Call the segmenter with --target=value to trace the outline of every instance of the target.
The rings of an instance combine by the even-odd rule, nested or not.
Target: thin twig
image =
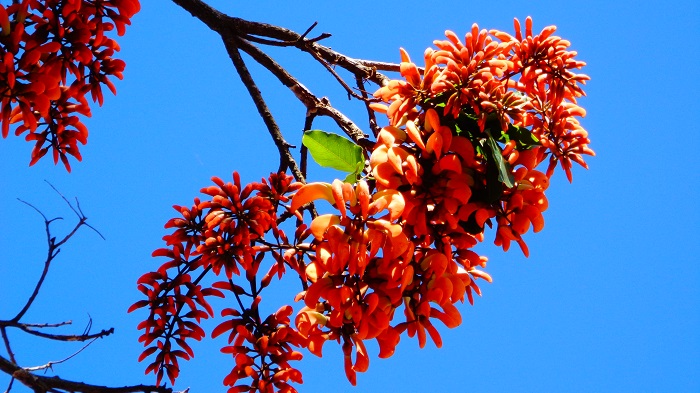
[[[294,77],[275,61],[259,49],[251,44],[243,40],[238,40],[240,49],[244,51],[260,64],[271,72],[280,82],[291,90],[295,95],[307,108],[307,117],[309,111],[317,115],[327,116],[334,120],[339,127],[354,141],[365,148],[373,146],[374,143],[368,140],[366,135],[357,125],[341,112],[331,106],[327,99],[319,99]]]
[[[9,357],[12,362],[16,363],[16,360],[10,344],[9,339],[7,335],[6,328],[5,326],[0,326],[0,333],[2,336],[3,341],[7,352]]]
[[[161,386],[143,385],[138,385],[118,387],[110,387],[90,384],[66,380],[56,376],[50,377],[35,374],[0,356],[0,370],[16,379],[35,392],[60,392],[58,391],[77,393],[135,393],[139,392],[146,393],[172,393],[172,389]]]
[[[307,35],[318,25],[318,22],[316,21],[303,33],[302,33],[299,39],[299,41],[304,40]]]
[[[73,324],[72,323],[72,321],[63,321],[65,322],[53,323],[54,324],[44,323],[40,324],[34,323],[22,323],[22,325],[28,328],[53,328],[60,327]],[[0,321],[1,325],[3,321]]]
[[[308,148],[302,144],[300,151],[300,165],[302,174],[306,177],[307,175],[308,153]],[[312,129],[313,122],[316,116],[315,111],[307,110],[303,130],[305,132]]]
[[[88,313],[89,320],[88,318],[88,323],[87,323],[82,335],[85,336],[89,335],[90,329],[91,331],[93,321],[90,315]],[[111,329],[112,331],[114,330],[112,329]]]
[[[12,377],[11,377],[7,388],[4,393],[9,393],[11,391],[13,384],[13,383],[15,379]]]
[[[285,141],[279,128],[261,94],[241,56],[238,47],[236,38],[232,37],[224,37],[224,43],[231,59],[243,83],[248,91],[274,142],[278,149],[280,156],[280,167],[288,167],[298,181],[305,183],[305,179],[298,167],[296,162],[289,149],[289,144]]]
[[[71,335],[62,335],[45,333],[28,328],[22,324],[18,324],[16,327],[21,330],[29,334],[40,337],[53,340],[70,342],[71,341],[85,341],[98,338],[104,337],[110,335],[114,333],[114,327],[106,330],[102,330],[98,333],[93,334]]]
[[[81,222],[83,222],[82,225],[84,225],[96,232],[103,240],[107,240],[105,238],[97,229],[86,223],[87,218],[82,211],[78,200],[76,197],[76,203],[77,209],[73,207],[73,205],[68,200],[54,185],[49,182],[45,180],[45,181],[66,203],[69,207],[76,215]]]
[[[51,236],[50,227],[50,223],[53,221],[62,218],[55,218],[49,221],[44,214],[35,207],[29,203],[20,199],[21,201],[35,210],[44,218],[45,228],[48,244],[47,256],[44,263],[44,267],[32,293],[21,310],[10,320],[13,322],[18,322],[30,308],[36,298],[48,272],[51,262],[60,251],[55,246],[55,238]]]
[[[364,80],[360,77],[356,75],[356,83],[358,88],[362,95],[364,101],[368,116],[369,121],[369,125],[375,138],[377,137],[380,130],[377,124],[376,118],[374,110],[371,109],[369,105],[370,100],[368,95],[365,89]]]
[[[60,191],[49,182],[45,180],[46,183],[64,200],[69,207],[76,215],[81,220],[84,216],[80,214]]]
[[[355,98],[364,102],[364,98],[353,91],[352,89],[344,80],[333,68],[330,64],[317,53],[312,51],[310,54],[322,65],[326,68],[326,69],[346,91],[348,95],[348,99]]]
[[[52,261],[60,253],[60,247],[68,241],[77,231],[81,226],[85,224],[86,217],[78,215],[80,218],[78,222],[70,232],[57,242],[55,237],[51,236],[50,225],[55,220],[63,219],[59,217],[49,220],[41,211],[31,204],[20,199],[19,201],[29,206],[39,213],[44,220],[48,246],[47,255],[41,275],[32,293],[22,309],[17,314],[12,320],[14,322],[18,322],[31,306],[36,298],[48,273]]]
[[[98,337],[94,338],[77,351],[71,355],[61,360],[55,361],[50,361],[45,364],[40,366],[28,367],[24,367],[25,370],[30,372],[35,371],[48,369],[52,369],[53,365],[63,363],[67,361],[76,356],[94,342]]]
[[[316,42],[329,36],[324,34],[314,39],[305,39],[299,34],[291,30],[270,24],[255,22],[229,16],[215,9],[201,0],[173,0],[173,2],[183,8],[210,28],[223,36],[232,33],[244,39],[248,35],[277,40],[277,43],[294,42],[297,48],[308,53],[315,52],[330,64],[340,66],[354,75],[358,75],[381,86],[387,84],[390,79],[376,70],[384,70],[396,72],[400,71],[400,65],[394,63],[356,59],[349,57]],[[270,46],[276,44],[264,42]]]
[[[249,34],[245,34],[240,36],[240,38],[253,42],[269,46],[284,47],[298,47],[300,40],[292,41],[281,41],[273,39],[268,39],[264,38],[254,35]],[[308,39],[302,40],[307,43],[316,42],[331,37],[331,35],[327,33],[323,33],[315,38]]]

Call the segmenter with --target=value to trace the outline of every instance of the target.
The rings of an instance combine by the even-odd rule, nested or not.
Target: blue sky
[[[553,23],[588,65],[583,71],[592,78],[580,103],[589,112],[583,122],[598,156],[589,160],[590,170],[575,170],[572,185],[558,172],[547,194],[550,202],[544,231],[527,237],[531,257],[525,260],[516,248],[507,253],[486,243],[477,250],[489,257],[488,272],[495,278],[474,306],[462,305],[463,324],[454,330],[441,329],[444,347],[419,350],[416,342],[404,339],[391,359],[372,358],[369,371],[359,375],[356,389],[344,379],[340,349],[326,343],[322,360],[308,353],[300,366],[305,382],[300,391],[381,392],[386,391],[561,392],[700,392],[700,249],[698,151],[695,124],[698,118],[699,5],[690,1],[667,2],[663,7],[649,1],[527,2],[504,1],[490,7],[481,2],[445,1],[433,6],[417,1],[349,2],[235,2],[217,0],[210,3],[233,16],[281,25],[301,32],[317,20],[317,31],[334,34],[324,44],[352,57],[397,62],[401,46],[419,60],[424,49],[450,29],[462,36],[475,21],[481,27],[512,31],[512,19],[533,16],[536,30]],[[29,169],[30,144],[12,136],[0,142],[0,280],[0,318],[9,318],[24,302],[41,270],[45,247],[42,218],[15,198],[29,201],[47,215],[67,218],[55,227],[56,235],[68,230],[72,214],[44,181],[51,182],[68,197],[77,197],[90,222],[108,239],[104,241],[89,230],[82,231],[62,250],[36,305],[26,318],[34,322],[74,321],[73,332],[81,332],[91,315],[95,330],[114,326],[117,334],[98,341],[72,360],[53,368],[62,377],[115,386],[155,382],[135,360],[142,349],[135,328],[145,313],[125,314],[129,305],[140,298],[134,281],[161,264],[149,254],[162,245],[163,225],[174,213],[171,204],[189,204],[212,175],[227,179],[237,169],[245,182],[260,179],[278,166],[276,152],[217,35],[169,1],[143,1],[142,10],[120,43],[127,68],[116,97],[108,97],[87,122],[90,142],[82,149],[84,160],[69,174],[45,160]],[[217,352],[224,342],[209,339],[195,345],[196,358],[184,365],[175,389],[197,392],[225,391],[221,381],[233,365],[229,356]],[[345,100],[343,92],[321,67],[292,49],[269,51],[317,95],[326,97],[366,128],[361,107]],[[290,143],[299,145],[304,116],[303,107],[260,67],[250,67]],[[56,345],[24,338],[16,332],[11,336],[19,361],[28,367],[64,358],[80,348],[68,344]],[[337,174],[312,167],[310,178],[328,182]],[[315,126],[337,132],[328,121]]]

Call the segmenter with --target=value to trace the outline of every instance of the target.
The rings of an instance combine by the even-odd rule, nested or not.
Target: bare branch
[[[9,393],[12,388],[13,384],[15,379],[14,378],[10,378],[10,381],[7,388],[4,393]]]
[[[82,224],[88,227],[98,234],[103,240],[105,240],[104,236],[96,229],[90,225],[86,223],[87,218],[82,211],[78,200],[76,197],[76,208],[71,203],[54,185],[49,182],[45,180],[46,183],[65,201],[68,206],[76,215]]]
[[[95,337],[90,341],[88,342],[82,347],[77,351],[69,356],[61,360],[55,361],[50,361],[44,365],[32,367],[25,367],[24,369],[29,372],[48,369],[52,369],[53,365],[58,364],[65,362],[79,354],[81,352],[94,342],[99,337]]]
[[[25,201],[19,198],[17,198],[17,200],[33,209],[34,210],[39,214],[41,215],[45,222],[49,222],[55,220],[61,219],[63,218],[57,217],[59,218],[54,218],[53,220],[49,220],[40,210],[28,202]]]
[[[239,52],[237,43],[235,37],[224,37],[224,43],[231,59],[242,81],[246,87],[257,108],[258,112],[262,118],[278,149],[280,156],[280,172],[288,166],[297,180],[305,183],[305,179],[298,167],[296,162],[289,149],[290,145],[285,141],[278,126],[265,102],[259,89],[253,79]]]
[[[325,59],[321,58],[319,54],[315,52],[309,53],[322,65],[326,68],[326,69],[346,91],[349,99],[353,98],[353,97],[364,102],[364,98],[353,91],[352,89]]]
[[[339,127],[354,141],[360,145],[366,148],[373,146],[373,142],[369,141],[366,134],[353,122],[341,112],[331,106],[328,100],[324,98],[320,99],[312,93],[294,77],[281,66],[266,54],[256,47],[249,43],[243,40],[239,40],[239,47],[260,64],[271,72],[280,82],[291,90],[295,95],[307,108],[307,117],[310,113],[317,115],[327,116],[334,120]]]
[[[304,176],[308,175],[307,174],[308,152],[308,148],[304,145],[302,145],[300,151],[301,158],[300,161],[301,170]],[[313,122],[316,116],[316,112],[311,110],[307,110],[303,130],[304,132],[312,129]]]
[[[58,341],[82,341],[93,340],[97,338],[105,337],[114,333],[114,328],[106,329],[94,334],[68,335],[62,335],[45,333],[31,329],[27,327],[23,324],[17,324],[15,327],[29,334],[40,337]]]
[[[359,90],[363,98],[367,112],[369,121],[369,125],[375,138],[377,137],[380,130],[379,126],[377,124],[375,113],[369,106],[369,98],[367,93],[365,89],[364,80],[360,77],[356,75],[356,83]]]
[[[302,33],[298,41],[302,41],[305,40],[307,35],[319,24],[316,20],[304,33]],[[314,38],[307,40],[310,41],[316,42],[323,39],[331,37],[331,33],[322,33],[322,34]]]
[[[4,326],[0,326],[0,335],[2,336],[3,342],[4,344],[9,357],[12,362],[16,362],[13,351],[12,351],[8,336],[7,337],[6,327]]]
[[[45,180],[46,183],[64,200],[69,207],[76,215],[79,219],[83,219],[84,216],[77,211],[62,193],[54,186],[49,182]]]
[[[60,247],[68,241],[78,230],[82,225],[88,225],[84,222],[88,219],[84,216],[79,214],[67,200],[59,193],[70,207],[78,216],[79,220],[72,230],[60,240],[56,242],[56,238],[51,235],[50,225],[53,221],[61,219],[60,217],[49,220],[41,211],[31,204],[20,199],[21,202],[29,206],[39,213],[44,220],[47,243],[47,255],[41,275],[32,293],[23,307],[11,321],[17,322],[22,318],[31,306],[36,298],[43,284],[53,259],[57,256],[60,251]],[[97,230],[98,235],[102,236]]]
[[[51,262],[60,251],[61,250],[56,247],[55,238],[51,236],[50,227],[51,222],[61,218],[55,218],[49,221],[44,214],[35,207],[29,203],[20,199],[21,202],[24,203],[32,208],[40,214],[44,220],[48,246],[47,255],[41,275],[32,293],[21,310],[19,311],[11,321],[18,322],[30,308],[36,298],[48,272]]]
[[[291,30],[269,24],[249,21],[239,18],[231,17],[222,13],[200,0],[172,0],[178,5],[212,29],[222,35],[233,34],[245,39],[247,35],[257,36],[277,40],[276,43],[258,40],[259,43],[264,43],[268,45],[289,46],[293,43],[295,47],[310,54],[315,53],[331,65],[336,65],[347,70],[351,73],[373,82],[380,86],[384,86],[390,79],[376,70],[383,70],[397,72],[401,69],[399,64],[357,59],[346,56],[318,43],[320,39],[326,38],[330,35],[323,34],[316,38],[310,40]]]
[[[63,321],[65,322],[53,323],[54,324],[44,323],[40,324],[36,323],[22,323],[22,325],[28,328],[52,328],[64,326],[73,324],[72,323],[72,321]]]
[[[138,385],[118,387],[111,387],[95,385],[63,379],[59,377],[48,377],[35,374],[0,356],[0,371],[9,375],[34,391],[42,393],[53,392],[90,393],[135,393],[139,392],[146,393],[172,393],[172,389],[161,386],[142,385]]]
[[[98,338],[104,337],[113,333],[113,328],[92,334],[89,333],[92,323],[90,319],[83,333],[79,335],[66,335],[45,333],[35,329],[51,328],[68,325],[70,321],[51,324],[21,323],[20,320],[34,303],[48,273],[50,265],[60,251],[60,247],[70,240],[73,236],[82,226],[86,226],[94,230],[100,237],[104,238],[97,230],[86,223],[87,218],[82,211],[77,200],[75,206],[53,186],[49,183],[52,189],[58,193],[79,219],[70,232],[58,240],[51,234],[51,223],[62,218],[49,219],[37,208],[31,204],[20,199],[20,201],[36,211],[43,218],[48,246],[44,267],[32,293],[20,311],[11,320],[0,320],[0,331],[9,359],[0,356],[0,370],[11,377],[6,393],[10,391],[15,380],[20,382],[34,391],[39,393],[58,392],[83,392],[87,393],[106,392],[122,393],[143,392],[171,393],[171,389],[162,387],[142,385],[128,386],[116,388],[94,385],[71,381],[55,377],[46,377],[33,374],[32,371],[46,370],[57,364],[62,363],[74,357]],[[7,332],[8,327],[16,328],[32,335],[48,339],[62,341],[88,341],[81,349],[64,359],[56,361],[52,361],[40,366],[24,368],[19,366],[12,350]]]

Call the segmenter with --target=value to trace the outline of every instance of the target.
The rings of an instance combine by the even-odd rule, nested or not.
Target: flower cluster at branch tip
[[[374,104],[374,108],[387,114],[391,125],[381,130],[371,158],[372,173],[377,182],[377,190],[399,189],[406,200],[405,228],[415,236],[452,241],[456,239],[467,245],[482,239],[485,224],[492,225],[492,218],[497,222],[496,243],[507,250],[513,240],[528,254],[522,235],[532,226],[535,233],[543,228],[542,212],[549,206],[544,194],[557,163],[561,166],[570,182],[572,161],[587,167],[582,155],[593,155],[586,132],[576,118],[586,114],[575,102],[583,93],[580,85],[590,78],[572,72],[585,64],[574,59],[576,52],[568,51],[569,42],[552,35],[556,27],[548,26],[535,36],[532,31],[532,20],[527,18],[524,36],[517,18],[515,22],[516,37],[497,31],[479,30],[475,24],[462,42],[453,32],[446,32],[447,40],[434,42],[438,49],[425,50],[425,71],[423,76],[402,49],[401,73],[405,80],[392,81],[377,91],[374,95],[390,105]],[[549,164],[545,175],[534,168],[548,158]]]
[[[78,115],[91,116],[89,104],[85,97],[89,92],[93,102],[103,103],[102,85],[106,86],[114,95],[117,91],[108,77],[113,76],[120,79],[126,63],[113,57],[120,45],[107,35],[114,29],[119,36],[125,34],[125,27],[140,8],[139,0],[18,0],[7,6],[0,5],[0,122],[3,139],[8,136],[11,124],[19,123],[15,130],[16,135],[26,134],[25,139],[35,143],[31,156],[30,166],[34,164],[51,150],[54,162],[61,161],[70,172],[69,155],[80,161],[81,157],[78,144],[87,144],[88,131]]]
[[[582,155],[593,155],[586,132],[576,118],[586,113],[575,103],[588,76],[572,72],[585,64],[575,60],[567,41],[553,35],[554,26],[534,35],[529,17],[523,34],[516,19],[516,35],[473,28],[462,41],[452,32],[425,52],[425,67],[422,73],[402,49],[401,80],[393,80],[375,92],[374,110],[388,114],[389,125],[381,129],[371,153],[367,175],[352,184],[337,180],[330,183],[297,183],[285,173],[271,174],[268,179],[243,186],[236,172],[232,184],[214,177],[214,186],[202,189],[206,200],[195,199],[193,207],[174,206],[180,215],[165,224],[173,232],[164,237],[167,246],[153,253],[168,259],[159,270],[141,276],[138,286],[147,299],[135,303],[129,311],[147,306],[150,316],[139,326],[146,349],[139,360],[156,355],[146,371],[155,373],[159,384],[165,375],[173,384],[179,372],[178,358],[190,359],[194,353],[187,341],[206,336],[198,322],[215,315],[207,297],[228,297],[233,305],[220,312],[226,319],[213,330],[212,337],[228,334],[228,343],[221,351],[234,357],[234,366],[224,381],[230,392],[296,392],[289,382],[302,383],[301,373],[289,363],[301,359],[301,347],[320,357],[325,343],[333,340],[341,345],[347,379],[355,386],[358,372],[367,371],[370,362],[365,340],[377,339],[380,358],[392,357],[402,336],[415,337],[422,349],[429,339],[438,347],[443,345],[436,321],[452,329],[463,323],[456,302],[474,302],[474,294],[481,295],[477,280],[492,281],[484,270],[487,260],[472,249],[485,238],[485,229],[496,224],[495,243],[507,251],[513,241],[528,255],[523,234],[541,231],[548,202],[545,193],[555,168],[560,165],[571,181],[572,161],[585,166]],[[291,323],[292,307],[287,304],[265,318],[261,318],[262,290],[289,271],[299,278],[301,289],[294,301],[304,301]],[[303,213],[311,203],[325,200],[332,206],[334,213],[315,215],[307,226]],[[296,219],[293,239],[287,236],[280,223]],[[222,281],[204,281],[209,272]],[[547,160],[548,168],[543,172],[535,168]]]
[[[198,323],[215,315],[207,299],[211,296],[225,297],[224,291],[231,292],[238,301],[239,309],[227,308],[221,312],[222,316],[234,316],[234,320],[222,324],[214,330],[214,337],[232,329],[229,345],[223,351],[234,355],[237,366],[225,380],[227,384],[233,384],[243,376],[254,377],[254,387],[264,392],[276,385],[282,392],[289,379],[300,380],[300,374],[288,365],[288,360],[298,360],[298,355],[289,351],[289,345],[299,345],[303,342],[287,324],[291,308],[284,308],[263,321],[258,312],[259,292],[270,283],[273,276],[284,272],[284,263],[275,249],[266,243],[264,236],[271,232],[277,244],[288,244],[287,236],[277,226],[277,209],[290,200],[285,196],[302,187],[289,176],[273,174],[266,180],[241,187],[239,175],[234,172],[234,183],[226,183],[217,178],[213,179],[215,185],[200,190],[209,197],[205,202],[196,198],[193,207],[173,206],[181,215],[166,222],[166,228],[174,228],[173,233],[164,237],[167,246],[152,253],[169,259],[156,271],[145,274],[138,281],[139,290],[148,298],[134,304],[129,311],[144,307],[150,308],[150,316],[138,326],[145,331],[140,340],[148,348],[141,354],[140,361],[157,352],[146,371],[157,374],[157,384],[166,375],[173,384],[179,373],[178,358],[188,359],[195,356],[188,339],[200,340],[206,335]],[[256,278],[261,263],[266,254],[274,254],[277,259],[260,283]],[[204,287],[200,282],[209,271],[226,279]],[[232,281],[244,272],[251,289],[245,289]],[[254,358],[264,363],[256,372],[251,366]],[[241,300],[251,298],[251,304],[244,307]],[[255,344],[249,349],[242,349],[245,342]],[[253,358],[249,354],[250,350],[258,353]],[[262,387],[267,382],[270,388]]]

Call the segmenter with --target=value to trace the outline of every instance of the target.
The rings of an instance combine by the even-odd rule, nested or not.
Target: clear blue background
[[[559,172],[548,192],[550,203],[544,232],[526,237],[532,256],[525,260],[516,248],[507,253],[487,244],[477,250],[491,258],[487,271],[495,278],[474,306],[461,306],[465,322],[455,330],[441,329],[445,347],[418,349],[415,340],[403,339],[395,356],[387,360],[372,358],[369,371],[359,375],[356,389],[344,379],[340,348],[327,342],[322,360],[308,354],[299,365],[305,377],[301,392],[467,391],[474,392],[700,392],[700,291],[698,181],[698,119],[699,7],[696,1],[653,2],[649,1],[504,1],[496,3],[469,1],[380,1],[235,2],[220,0],[210,2],[233,16],[285,26],[301,33],[316,20],[317,31],[334,34],[323,43],[352,57],[398,62],[400,46],[419,60],[424,49],[450,29],[462,36],[475,21],[481,27],[512,31],[512,17],[533,16],[536,30],[553,23],[588,65],[583,71],[592,78],[580,103],[589,111],[583,122],[598,156],[589,160],[590,170],[576,170],[571,186]],[[118,97],[108,97],[103,108],[94,108],[83,163],[74,163],[71,175],[46,160],[27,168],[31,145],[12,135],[0,143],[0,318],[10,318],[22,306],[41,270],[46,247],[41,217],[14,198],[28,200],[50,217],[64,216],[66,221],[54,227],[54,235],[66,233],[75,218],[43,180],[49,181],[69,197],[78,197],[90,223],[106,236],[105,242],[89,230],[82,230],[62,251],[35,306],[24,320],[28,322],[55,322],[72,319],[75,327],[61,331],[80,333],[91,315],[95,329],[116,327],[116,334],[97,342],[71,361],[53,367],[61,377],[114,386],[155,382],[135,360],[142,350],[135,327],[146,313],[125,314],[129,305],[140,298],[135,288],[136,278],[162,263],[149,255],[162,244],[163,225],[174,213],[171,204],[189,204],[212,175],[230,179],[231,171],[239,170],[245,182],[258,180],[277,167],[277,153],[216,34],[171,2],[146,0],[120,45],[127,67],[125,80],[117,83]],[[221,382],[233,365],[231,357],[217,352],[224,341],[208,339],[195,345],[196,357],[184,365],[175,389],[196,392],[226,391]],[[319,65],[293,48],[269,51],[318,96],[326,96],[367,130],[363,107],[346,100],[343,91]],[[304,119],[304,107],[261,67],[248,63],[288,140],[298,146]],[[11,339],[19,362],[30,367],[66,357],[81,347],[77,344],[55,345],[11,332]],[[312,179],[329,181],[337,174],[311,168]],[[337,132],[329,121],[319,121],[315,126]],[[27,391],[16,383],[13,392]],[[0,377],[0,390],[8,381]]]

